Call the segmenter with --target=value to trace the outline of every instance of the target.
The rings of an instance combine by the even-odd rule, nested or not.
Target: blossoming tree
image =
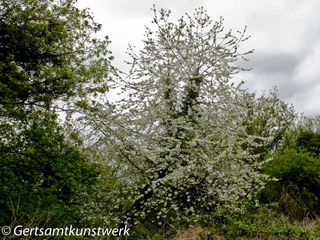
[[[246,31],[239,32],[225,31],[223,27],[223,19],[212,21],[203,8],[197,8],[193,16],[187,14],[175,23],[170,21],[170,11],[154,9],[153,27],[147,27],[142,49],[137,52],[129,46],[131,70],[125,77],[119,77],[116,87],[123,89],[123,98],[111,107],[104,110],[102,106],[91,115],[90,124],[105,141],[97,141],[107,148],[107,157],[114,165],[119,164],[122,173],[126,174],[128,183],[133,187],[130,197],[132,201],[125,209],[122,220],[128,223],[135,223],[144,219],[161,224],[200,215],[221,206],[233,211],[241,210],[244,201],[252,200],[265,183],[268,178],[259,171],[268,149],[272,150],[271,143],[279,144],[283,132],[288,126],[293,117],[286,105],[276,98],[269,102],[264,97],[257,99],[232,81],[232,77],[243,69],[237,65],[241,59],[246,60],[246,55],[253,51],[239,52],[240,44],[247,40]],[[272,120],[268,121],[265,110],[270,108],[275,110]],[[255,124],[255,130],[250,129],[249,124]],[[260,119],[267,120],[263,124]]]

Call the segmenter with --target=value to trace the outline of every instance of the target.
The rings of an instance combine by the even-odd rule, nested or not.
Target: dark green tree
[[[300,125],[297,129],[293,130],[290,135],[291,139],[285,143],[285,148],[277,153],[273,160],[266,165],[264,170],[269,175],[278,179],[278,181],[269,183],[261,195],[262,202],[278,202],[280,206],[280,210],[286,214],[294,220],[301,220],[307,217],[315,217],[319,215],[320,211],[319,204],[318,204],[320,197],[320,160],[319,156],[320,142],[320,136],[319,132],[313,131],[306,125]]]
[[[0,0],[0,105],[1,109],[11,109],[17,106],[40,106],[49,108],[53,100],[62,97],[69,97],[77,93],[84,94],[95,90],[102,91],[106,90],[105,79],[109,64],[110,57],[107,49],[108,39],[99,40],[93,36],[101,29],[101,25],[94,22],[87,10],[79,10],[75,5],[77,1],[71,0],[56,1],[52,0],[39,1],[33,0],[14,0],[10,1]]]
[[[75,0],[0,0],[0,224],[53,223],[72,223],[80,220],[80,208],[85,200],[86,192],[90,185],[94,184],[95,180],[98,175],[97,167],[88,161],[87,157],[76,143],[72,143],[58,123],[56,109],[63,107],[62,103],[70,103],[85,99],[93,94],[106,91],[106,80],[111,58],[110,53],[107,49],[109,42],[107,38],[102,40],[95,38],[95,34],[101,29],[101,25],[95,22],[87,9],[81,10],[77,8]]]
[[[72,223],[79,220],[81,203],[85,199],[81,199],[82,193],[87,191],[90,184],[94,184],[97,176],[98,172],[93,164],[87,161],[85,155],[78,149],[76,145],[67,141],[62,130],[58,125],[51,113],[45,112],[34,112],[27,117],[26,122],[7,123],[6,130],[6,140],[1,139],[0,152],[1,157],[0,166],[1,171],[0,184],[0,224],[5,225],[16,223],[22,224],[29,223],[36,220],[35,224],[43,224],[47,222],[59,224],[68,222]],[[4,127],[5,123],[0,126]]]

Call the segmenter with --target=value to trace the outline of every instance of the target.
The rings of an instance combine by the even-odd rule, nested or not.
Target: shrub
[[[266,166],[264,170],[269,175],[278,179],[278,181],[270,182],[262,192],[260,196],[260,200],[265,203],[270,202],[279,202],[280,210],[294,220],[301,220],[306,217],[314,217],[320,213],[320,208],[318,203],[320,196],[320,160],[314,156],[309,152],[306,152],[303,148],[297,149],[285,149],[276,155],[273,161],[269,162]]]

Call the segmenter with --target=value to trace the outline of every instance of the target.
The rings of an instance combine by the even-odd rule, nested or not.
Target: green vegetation
[[[318,150],[320,145],[319,134],[311,131],[301,130],[296,133],[297,135],[295,140],[291,144],[287,144],[286,148],[276,154],[273,161],[265,166],[265,172],[271,176],[279,180],[275,182],[270,182],[265,190],[261,194],[261,200],[266,203],[269,202],[279,202],[281,209],[281,211],[287,215],[293,220],[302,220],[306,218],[315,218],[319,215],[320,179],[320,160]]]
[[[1,161],[0,165],[1,171],[1,195],[0,199],[1,207],[1,225],[17,223],[27,223],[36,219],[38,224],[60,224],[62,219],[66,223],[74,223],[81,216],[77,216],[81,206],[79,196],[81,192],[85,192],[90,185],[94,184],[96,178],[98,174],[97,170],[87,162],[85,156],[77,147],[66,140],[61,129],[49,113],[38,112],[34,112],[28,116],[26,126],[21,126],[19,134],[14,127],[10,132],[10,137],[5,145],[1,147]]]
[[[195,14],[182,17],[176,22],[171,20],[169,11],[153,9],[154,17],[152,26],[147,27],[142,49],[137,52],[130,48],[129,55],[132,59],[130,71],[124,74],[111,65],[112,56],[108,49],[109,39],[100,40],[94,37],[101,27],[86,10],[78,10],[75,0],[14,0],[10,1],[0,0],[0,221],[0,226],[49,227],[121,227],[127,224],[131,229],[129,239],[320,239],[319,205],[320,191],[320,118],[307,119],[297,122],[297,115],[292,107],[280,100],[275,89],[259,97],[231,81],[233,76],[243,70],[238,64],[253,51],[240,52],[241,44],[248,39],[246,29],[236,32],[223,30],[223,20],[213,21],[203,8],[196,9]],[[108,102],[108,87],[124,90],[124,97],[117,101]]]
[[[50,226],[55,225],[78,224],[83,217],[82,209],[89,197],[84,197],[96,183],[99,175],[99,168],[91,161],[85,149],[75,138],[75,134],[59,126],[54,100],[73,102],[71,98],[76,99],[83,98],[88,91],[100,91],[105,85],[105,77],[108,71],[109,53],[106,49],[108,41],[93,39],[93,34],[99,30],[101,26],[93,21],[87,11],[76,9],[74,1],[51,1],[17,0],[9,1],[1,0],[0,25],[0,158],[0,225]],[[95,88],[90,87],[94,82]]]

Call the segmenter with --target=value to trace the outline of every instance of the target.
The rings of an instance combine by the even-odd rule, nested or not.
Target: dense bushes
[[[0,0],[0,153],[0,225],[18,224],[41,226],[48,224],[62,226],[80,221],[83,217],[81,214],[84,203],[88,201],[91,186],[95,184],[99,171],[96,165],[89,160],[78,145],[69,141],[66,132],[59,126],[57,118],[57,109],[66,110],[62,106],[63,101],[71,105],[80,99],[85,99],[93,93],[106,91],[106,76],[108,72],[109,62],[108,39],[98,40],[93,35],[101,29],[101,25],[94,22],[92,17],[87,10],[77,9],[76,2],[72,0],[58,1],[45,0],[41,1],[31,0]],[[60,103],[54,108],[57,99]]]
[[[260,239],[271,240],[280,240],[278,239],[287,240],[291,240],[298,239],[302,240],[319,239],[320,234],[315,223],[310,222],[300,223],[292,223],[289,218],[281,214],[277,211],[278,207],[276,203],[271,205],[266,205],[258,207],[253,206],[244,214],[229,216],[225,218],[224,224],[213,223],[209,229],[211,234],[212,239],[226,239],[230,240],[237,239],[245,239],[247,240],[252,239],[256,240]]]
[[[294,220],[301,220],[307,217],[316,217],[320,212],[319,200],[320,196],[320,160],[319,156],[320,140],[320,135],[311,131],[299,131],[297,134],[296,139],[291,145],[287,145],[285,149],[276,154],[273,161],[272,161],[266,165],[264,171],[271,176],[277,178],[277,181],[270,182],[260,196],[263,203],[271,202],[278,202],[280,205],[280,210]]]
[[[54,223],[61,223],[61,219],[67,223],[71,223],[81,216],[76,216],[79,210],[81,200],[79,198],[81,192],[85,192],[90,185],[94,183],[98,173],[95,169],[93,164],[90,164],[83,154],[71,143],[66,140],[62,131],[51,114],[35,112],[29,117],[26,125],[20,123],[21,127],[18,132],[12,128],[11,136],[6,143],[0,146],[1,152],[1,157],[0,168],[1,172],[0,181],[0,189],[1,193],[0,198],[0,224],[5,224],[17,222],[21,224],[29,222],[34,218],[38,218],[39,223],[49,222]]]

